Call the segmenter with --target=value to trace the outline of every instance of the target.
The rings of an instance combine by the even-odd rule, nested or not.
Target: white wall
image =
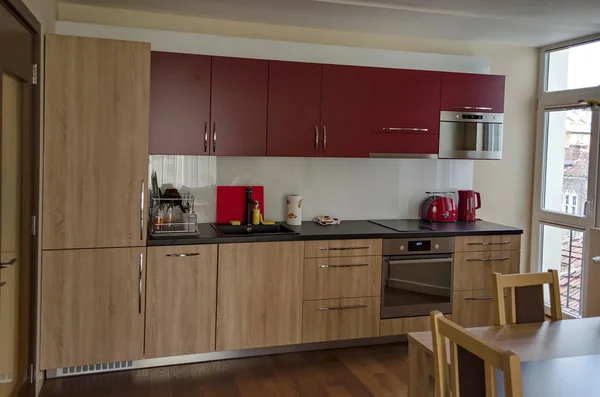
[[[536,49],[526,47],[498,45],[474,41],[459,41],[372,34],[353,31],[340,31],[291,27],[163,14],[83,6],[62,3],[59,8],[59,19],[65,21],[214,35],[352,47],[360,49],[373,49],[467,56],[488,59],[491,73],[506,75],[505,123],[503,161],[475,161],[473,187],[482,193],[483,207],[478,214],[485,219],[525,229],[522,247],[522,261],[524,268],[528,268],[531,218],[535,123],[535,107],[538,60],[538,53]]]

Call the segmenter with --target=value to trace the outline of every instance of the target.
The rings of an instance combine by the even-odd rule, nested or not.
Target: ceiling
[[[202,17],[302,27],[357,31],[404,36],[484,41],[537,47],[600,32],[600,0],[594,0],[167,0],[60,0],[64,2],[174,14],[193,15]]]

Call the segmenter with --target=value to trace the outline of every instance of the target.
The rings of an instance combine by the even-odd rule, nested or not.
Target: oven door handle
[[[451,263],[453,262],[453,258],[433,258],[429,259],[421,259],[399,260],[389,260],[387,261],[389,265],[401,265],[406,264],[429,263]]]

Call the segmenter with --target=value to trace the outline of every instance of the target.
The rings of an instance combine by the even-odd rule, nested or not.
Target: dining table
[[[520,355],[524,396],[538,396],[600,397],[600,317],[573,319],[535,323],[469,328],[467,330],[493,345],[503,350],[510,350]],[[435,386],[433,360],[432,336],[430,331],[408,333],[409,355],[409,397],[435,397]],[[569,393],[560,393],[570,384]],[[498,397],[504,395],[500,385]],[[571,376],[567,383],[564,379]],[[498,379],[498,386],[503,382]]]

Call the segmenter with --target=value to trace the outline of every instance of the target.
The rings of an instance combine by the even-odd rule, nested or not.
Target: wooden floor
[[[402,343],[374,346],[289,354],[166,367],[47,380],[41,393],[41,397],[75,397],[79,396],[128,397],[275,397],[407,397],[408,369],[407,345]]]

